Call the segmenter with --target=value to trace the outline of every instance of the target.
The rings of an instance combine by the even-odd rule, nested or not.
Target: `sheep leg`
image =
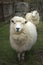
[[[25,53],[23,51],[22,56],[22,60],[24,60],[24,57]]]
[[[18,59],[20,62],[21,59],[24,60],[24,57],[25,53],[23,52],[21,56],[21,53],[18,53]]]
[[[20,55],[22,54],[18,53],[18,59],[20,62]]]

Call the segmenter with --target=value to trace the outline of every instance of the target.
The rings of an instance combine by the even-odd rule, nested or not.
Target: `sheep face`
[[[14,25],[14,28],[16,32],[18,32],[22,31],[23,27],[22,23],[18,22],[17,21]]]
[[[37,19],[38,17],[36,16],[39,16],[38,12],[36,10],[32,12],[32,17],[33,19]]]
[[[11,20],[11,24],[13,24],[13,26],[14,32],[19,33],[22,31],[23,31],[24,27],[24,26],[27,22],[24,18],[18,17],[13,17]]]

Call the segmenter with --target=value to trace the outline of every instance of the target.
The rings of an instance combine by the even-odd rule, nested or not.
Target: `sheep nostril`
[[[18,32],[20,28],[15,28],[17,29],[17,33]]]

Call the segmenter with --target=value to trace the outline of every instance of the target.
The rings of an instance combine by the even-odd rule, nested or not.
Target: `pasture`
[[[1,23],[0,24],[0,65],[18,65],[17,56],[16,51],[14,50],[10,47],[9,36],[9,27],[10,29],[9,24],[4,23],[6,24],[3,23],[3,22]],[[38,39],[36,43],[32,48],[30,51],[26,52],[25,57],[25,63],[24,61],[25,65],[43,65],[43,22],[40,22],[37,29],[38,33]]]

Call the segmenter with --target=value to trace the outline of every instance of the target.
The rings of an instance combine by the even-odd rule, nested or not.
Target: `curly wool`
[[[14,29],[15,25],[15,24],[11,22],[10,25],[10,41],[11,47],[17,51],[18,52],[22,52],[28,50],[30,50],[35,43],[37,39],[37,35],[36,26],[32,23],[29,21],[25,24],[23,22],[22,26],[23,24],[23,28],[22,31],[18,33],[17,31],[16,33]],[[22,22],[26,21],[25,18],[17,16],[15,17],[13,17],[12,20],[18,22],[16,21],[21,21]]]

